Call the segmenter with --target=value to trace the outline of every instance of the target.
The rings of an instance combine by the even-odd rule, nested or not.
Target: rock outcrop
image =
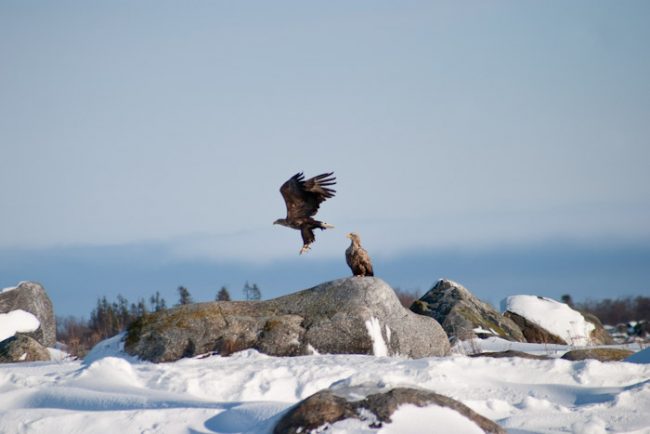
[[[288,411],[277,424],[274,430],[274,434],[293,434],[310,432],[320,427],[324,427],[346,419],[357,419],[366,423],[369,429],[380,429],[384,423],[391,423],[391,417],[400,405],[410,404],[420,407],[438,406],[448,408],[457,412],[474,423],[486,433],[505,433],[506,431],[494,422],[480,415],[461,403],[448,397],[429,391],[411,388],[393,388],[386,391],[360,386],[352,387],[329,389],[318,392],[302,401]],[[440,420],[440,425],[435,432],[445,432],[444,420]],[[430,427],[423,427],[423,432],[433,432]]]
[[[537,355],[515,350],[505,350],[507,351],[491,352],[486,352],[471,354],[468,356],[474,358],[478,357],[501,358],[509,358],[516,357],[529,359],[540,360],[548,360],[552,357],[541,355]]]
[[[45,347],[54,347],[56,340],[56,329],[55,318],[52,303],[44,288],[40,284],[33,282],[26,281],[20,283],[17,287],[3,290],[0,294],[0,313],[7,313],[17,310],[21,310],[33,314],[40,321],[40,326],[36,331],[26,334],[33,338]]]
[[[601,321],[596,316],[592,314],[587,312],[579,311],[585,320],[593,324],[594,330],[590,334],[590,338],[591,344],[596,345],[609,345],[614,344],[614,339],[607,331],[604,327]]]
[[[435,319],[440,323],[447,334],[453,339],[467,340],[478,337],[483,338],[494,336],[513,341],[524,342],[525,338],[521,331],[514,322],[502,315],[489,305],[481,301],[468,290],[461,285],[450,280],[443,279],[438,281],[433,288],[412,304],[411,310],[421,315],[429,316]]]
[[[128,353],[153,362],[165,362],[211,352],[226,354],[251,348],[273,356],[296,356],[316,353],[351,354],[399,355],[415,358],[446,355],[450,352],[447,336],[436,320],[415,314],[402,307],[393,290],[381,280],[373,277],[353,277],[325,283],[312,288],[267,301],[247,302],[213,302],[185,305],[144,316],[129,327],[124,347]]]
[[[613,361],[622,361],[633,354],[634,354],[634,351],[617,348],[592,348],[588,349],[580,349],[572,350],[564,354],[561,358],[566,360],[577,361],[589,359],[594,359],[602,362]]]
[[[19,333],[0,342],[0,363],[28,362],[31,361],[46,361],[51,359],[48,349],[30,336]]]
[[[535,322],[528,319],[518,314],[507,311],[503,315],[513,321],[521,330],[527,342],[532,343],[558,344],[563,345],[567,345],[566,341],[558,336],[550,332]]]

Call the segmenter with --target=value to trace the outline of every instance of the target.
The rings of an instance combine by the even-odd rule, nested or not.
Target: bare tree
[[[247,281],[244,286],[243,290],[245,297],[246,300],[252,301],[256,301],[261,299],[261,292],[257,285],[257,284],[254,283],[251,287]]]
[[[395,288],[395,292],[400,302],[404,307],[408,309],[412,305],[414,301],[419,300],[420,296],[419,290],[402,290],[399,288]]]
[[[158,291],[153,295],[149,299],[152,311],[156,312],[167,309],[166,308],[166,300],[162,297]]]

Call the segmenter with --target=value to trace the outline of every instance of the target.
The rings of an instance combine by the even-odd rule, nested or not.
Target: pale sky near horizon
[[[335,170],[338,196],[322,205],[319,218],[337,226],[335,232],[318,233],[312,256],[340,255],[346,231],[359,231],[365,244],[380,254],[433,246],[470,247],[558,240],[647,242],[650,235],[650,3],[644,1],[452,2],[385,1],[275,2],[191,1],[38,2],[6,1],[0,2],[0,248],[135,243],[154,240],[169,241],[180,255],[201,257],[276,258],[296,255],[301,243],[299,232],[271,225],[286,213],[278,188],[288,177],[301,170],[308,176]]]

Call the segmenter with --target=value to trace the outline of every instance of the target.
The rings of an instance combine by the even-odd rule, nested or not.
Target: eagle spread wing
[[[297,221],[309,218],[316,214],[321,203],[327,199],[334,196],[335,190],[328,187],[335,184],[335,179],[332,172],[319,175],[305,181],[302,172],[293,176],[281,186],[280,191],[286,204],[287,210],[287,220],[292,221]]]

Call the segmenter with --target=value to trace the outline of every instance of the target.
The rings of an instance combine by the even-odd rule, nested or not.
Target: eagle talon
[[[306,252],[310,250],[311,249],[310,245],[303,245],[303,246],[300,250],[299,254],[301,255]]]

